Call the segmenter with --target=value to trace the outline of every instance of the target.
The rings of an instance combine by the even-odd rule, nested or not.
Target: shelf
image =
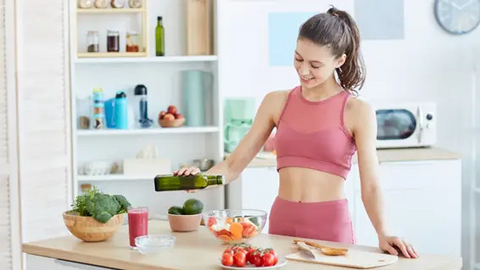
[[[93,129],[89,130],[77,130],[77,136],[101,136],[124,135],[141,135],[164,134],[180,134],[203,133],[213,133],[219,131],[219,127],[213,126],[208,126],[206,127],[190,127],[168,128],[160,128],[142,129],[120,130],[113,129],[97,130]]]
[[[121,175],[122,174],[117,175],[113,174],[109,175],[108,174],[106,175],[81,175],[77,176],[77,181],[80,182],[85,182],[92,181],[90,182],[109,181],[153,181],[155,177],[141,176]]]
[[[98,57],[94,57],[86,58],[89,56],[84,56],[80,57],[80,55],[89,55],[88,53],[79,54],[79,59],[75,59],[75,63],[80,64],[86,64],[109,63],[113,64],[118,63],[164,63],[187,62],[212,62],[217,61],[217,56],[208,56],[210,55],[202,56],[175,56],[153,57],[132,57],[129,54],[128,57],[110,57],[104,58]]]
[[[141,8],[137,9],[129,8],[118,8],[120,9],[114,8],[107,8],[103,9],[99,8],[100,9],[95,8],[87,9],[82,9],[78,8],[77,11],[78,14],[110,14],[129,13],[141,13],[145,12],[145,9]]]
[[[95,59],[97,62],[99,58],[107,59],[116,58],[130,58],[134,57],[137,58],[142,57],[146,58],[148,53],[144,52],[117,52],[119,53],[113,52],[99,52],[97,53],[77,53],[77,58],[79,58],[77,61],[81,58],[89,58],[90,60]]]

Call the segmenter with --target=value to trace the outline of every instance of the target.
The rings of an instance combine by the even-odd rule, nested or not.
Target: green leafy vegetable
[[[98,221],[102,223],[106,223],[115,215],[124,213],[128,212],[128,207],[131,205],[125,197],[121,195],[111,195],[100,192],[96,186],[93,186],[93,188],[84,194],[78,196],[72,205],[72,211],[77,213],[81,216],[88,216],[92,217]]]

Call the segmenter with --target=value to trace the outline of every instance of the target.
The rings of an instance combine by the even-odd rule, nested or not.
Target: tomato
[[[252,259],[253,261],[253,256],[252,256],[255,251],[256,250],[252,247],[247,247],[246,250],[246,258],[247,262],[251,263],[252,264],[253,264]]]
[[[278,261],[278,256],[274,249],[267,249],[266,248],[265,253],[269,253],[273,255],[273,265],[276,265]]]
[[[247,253],[244,248],[240,247],[241,246],[237,246],[233,248],[233,249],[235,253],[240,252],[246,253],[244,254],[246,255]]]
[[[262,258],[260,253],[256,252],[252,254],[252,259],[253,257],[251,264],[253,264],[257,267],[259,267],[263,266],[263,263]]]
[[[263,266],[273,266],[274,264],[274,255],[273,255],[270,253],[266,253],[264,254],[263,254],[262,258]]]
[[[221,261],[222,265],[227,266],[232,266],[234,262],[234,258],[232,254],[228,253],[224,253],[222,256],[222,257]]]
[[[235,266],[240,267],[241,267],[245,266],[246,262],[246,253],[243,251],[237,251],[234,256],[234,262]]]
[[[225,249],[223,253],[228,253],[232,255],[233,257],[234,254],[233,247],[228,247],[230,248]]]

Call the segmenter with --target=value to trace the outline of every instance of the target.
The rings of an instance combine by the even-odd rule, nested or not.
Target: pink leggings
[[[305,238],[351,244],[355,244],[355,238],[347,200],[345,199],[324,202],[304,203],[285,200],[277,197],[273,203],[269,217],[269,234],[281,235],[301,238]]]

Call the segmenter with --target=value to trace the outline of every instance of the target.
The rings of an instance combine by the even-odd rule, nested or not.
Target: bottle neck
[[[163,22],[162,24],[162,20],[158,20],[157,22],[157,26],[162,26]]]
[[[207,175],[207,181],[208,185],[223,185],[224,183],[224,181],[223,176],[219,175]]]

